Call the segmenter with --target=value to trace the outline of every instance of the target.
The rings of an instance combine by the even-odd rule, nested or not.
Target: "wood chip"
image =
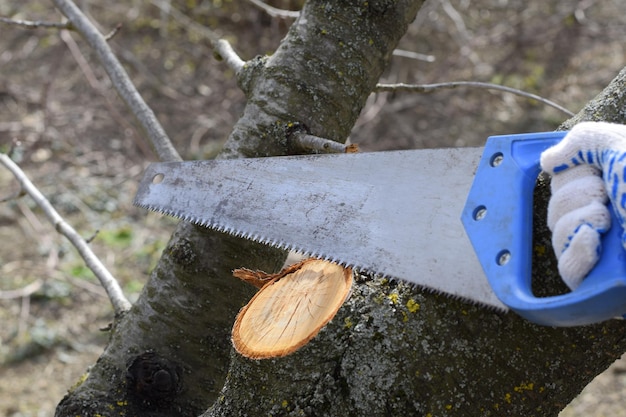
[[[232,341],[235,348],[240,354],[253,359],[260,359],[285,356],[305,345],[331,320],[349,295],[352,283],[352,271],[337,264],[316,259],[307,259],[289,267],[277,274],[270,274],[244,269],[234,271],[234,275],[261,288],[250,301],[238,314],[232,332]]]

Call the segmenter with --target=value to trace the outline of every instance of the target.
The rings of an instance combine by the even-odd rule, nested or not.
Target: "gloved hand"
[[[558,261],[558,269],[563,280],[572,290],[577,287],[599,259],[601,250],[600,236],[610,228],[610,214],[606,205],[607,197],[611,202],[621,227],[624,231],[626,215],[626,126],[601,122],[585,122],[577,125],[568,133],[560,143],[543,152],[540,162],[542,169],[552,175],[551,189],[552,195],[548,208],[548,225],[553,234],[552,241]],[[623,232],[622,244],[626,249],[626,233]]]

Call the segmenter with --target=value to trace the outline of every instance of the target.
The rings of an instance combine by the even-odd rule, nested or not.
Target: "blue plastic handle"
[[[577,289],[566,294],[547,297],[536,297],[531,290],[533,192],[540,169],[539,159],[542,152],[560,141],[567,132],[548,132],[516,135],[493,136],[488,139],[462,215],[462,221],[483,269],[494,292],[504,304],[523,317],[534,323],[552,326],[572,326],[590,324],[621,316],[626,312],[626,254],[621,243],[621,228],[611,208],[612,226],[602,239],[601,259]]]

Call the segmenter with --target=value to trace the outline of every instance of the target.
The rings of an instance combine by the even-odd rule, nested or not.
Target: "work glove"
[[[552,243],[558,262],[559,273],[570,289],[575,289],[600,258],[601,248],[601,235],[611,227],[611,216],[606,204],[609,199],[622,229],[622,246],[626,249],[626,236],[624,232],[626,213],[626,126],[601,122],[585,122],[577,125],[556,145],[543,152],[540,161],[543,170],[552,175],[551,186],[552,194],[548,208],[548,226],[552,232]]]

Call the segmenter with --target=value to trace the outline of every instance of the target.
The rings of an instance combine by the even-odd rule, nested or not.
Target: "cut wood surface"
[[[239,313],[233,327],[232,337],[233,345],[239,353],[250,358],[261,359],[288,355],[304,345],[314,337],[335,315],[348,296],[352,285],[352,271],[337,264],[317,259],[307,259],[284,269],[278,274],[266,274],[245,269],[234,270],[234,275],[257,286],[263,285],[261,289]]]

